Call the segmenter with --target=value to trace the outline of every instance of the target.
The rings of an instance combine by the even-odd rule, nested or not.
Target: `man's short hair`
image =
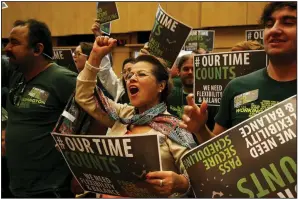
[[[272,2],[268,4],[267,4],[264,9],[260,19],[259,21],[260,25],[265,26],[268,21],[271,17],[273,12],[274,12],[283,8],[287,7],[293,10],[297,10],[297,2]]]
[[[28,28],[28,43],[30,47],[35,48],[35,47],[37,44],[38,43],[42,43],[44,47],[43,53],[46,54],[46,55],[42,55],[47,59],[51,59],[49,57],[52,57],[53,57],[53,47],[52,42],[51,33],[47,25],[43,22],[33,19],[30,19],[26,20],[16,20],[13,25],[14,27],[19,26],[27,26]],[[50,56],[48,57],[46,56],[47,55]]]
[[[179,70],[179,73],[181,71],[182,67],[183,64],[194,55],[192,54],[185,54],[187,55],[183,55],[181,58],[180,56],[177,66]]]

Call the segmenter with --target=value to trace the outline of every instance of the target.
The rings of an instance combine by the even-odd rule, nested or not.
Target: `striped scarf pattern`
[[[108,100],[104,95],[102,91],[97,87],[95,89],[95,98],[98,106],[101,106],[103,109],[108,114],[111,119],[115,121],[119,121],[123,124],[130,125],[148,125],[155,130],[162,133],[167,137],[179,144],[190,149],[198,145],[195,142],[191,133],[179,127],[179,119],[171,115],[167,115],[163,114],[167,109],[166,103],[160,103],[144,112],[140,114],[134,114],[132,118],[121,118],[117,113],[114,107],[110,104]]]

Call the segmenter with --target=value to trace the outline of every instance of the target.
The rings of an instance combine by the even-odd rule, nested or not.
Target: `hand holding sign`
[[[146,175],[147,179],[146,181],[153,186],[153,190],[158,194],[164,197],[168,197],[174,193],[178,192],[180,193],[184,193],[187,191],[189,183],[187,179],[183,176],[171,171],[154,171],[156,172],[151,172]]]
[[[116,136],[80,135],[62,134],[53,132],[52,135],[55,141],[58,145],[65,160],[80,186],[86,191],[90,191],[96,193],[101,193],[105,197],[119,196],[128,197],[145,198],[158,197],[159,195],[152,191],[154,188],[144,180],[149,171],[160,171],[161,167],[159,145],[159,138],[157,134],[121,136]],[[75,192],[81,192],[74,179],[72,187]],[[164,178],[167,176],[160,176]]]
[[[205,198],[221,197],[228,198],[296,198],[297,174],[296,170],[297,166],[297,125],[296,112],[297,96],[295,95],[248,119],[236,125],[209,141],[191,150],[181,158],[181,160],[191,180],[192,186],[196,197]]]
[[[95,21],[92,25],[91,30],[95,36],[95,37],[103,35],[102,34],[100,28],[100,24],[99,20],[95,20]]]

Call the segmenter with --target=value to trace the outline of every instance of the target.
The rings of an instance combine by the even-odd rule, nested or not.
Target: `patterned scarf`
[[[105,112],[107,112],[111,119],[115,121],[119,121],[123,124],[132,125],[143,125],[147,124],[148,125],[155,130],[162,133],[167,137],[179,144],[190,149],[197,145],[192,136],[192,134],[181,128],[178,125],[180,120],[175,117],[171,115],[161,114],[168,109],[165,103],[161,103],[140,114],[134,114],[132,118],[128,119],[129,118],[121,118],[116,112],[115,107],[111,106],[109,102],[101,90],[96,87],[95,92],[96,99],[98,105],[102,107]]]

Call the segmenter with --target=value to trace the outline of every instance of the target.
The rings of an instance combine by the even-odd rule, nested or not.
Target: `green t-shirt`
[[[183,92],[182,88],[180,87],[174,87],[169,96],[167,100],[168,102],[168,112],[175,116],[179,118],[181,118],[183,113],[183,106],[187,104],[186,99],[187,94]]]
[[[7,100],[8,119],[6,132],[6,151],[7,161],[10,177],[10,188],[14,195],[22,197],[30,197],[30,195],[42,193],[55,190],[70,190],[70,180],[71,174],[62,156],[55,147],[55,143],[50,133],[53,129],[70,96],[74,92],[76,81],[76,74],[56,64],[53,64],[31,80],[26,83],[20,73],[13,71],[11,67],[7,70],[2,68],[2,76],[5,75],[7,85],[9,89],[9,94]]]
[[[284,82],[279,82],[269,77],[267,73],[267,69],[265,68],[249,74],[232,80],[227,86],[224,91],[220,106],[219,111],[215,118],[215,122],[224,127],[229,128],[234,126],[249,118],[286,99],[292,96],[297,94],[297,80],[290,81]]]
[[[184,110],[184,106],[187,105],[187,101],[186,98],[188,94],[188,93],[183,92],[183,88],[181,87],[174,87],[170,95],[169,96],[167,101],[169,102],[167,104],[168,108],[168,112],[174,115],[180,119],[182,118],[182,115]],[[212,130],[213,130],[214,126],[215,123],[214,118],[217,113],[218,109],[218,107],[212,106],[208,106],[207,110],[208,112],[208,119],[206,123],[209,129]]]
[[[177,77],[172,78],[174,88],[175,87],[180,87],[181,89],[182,85],[182,82],[180,77],[179,76]]]

